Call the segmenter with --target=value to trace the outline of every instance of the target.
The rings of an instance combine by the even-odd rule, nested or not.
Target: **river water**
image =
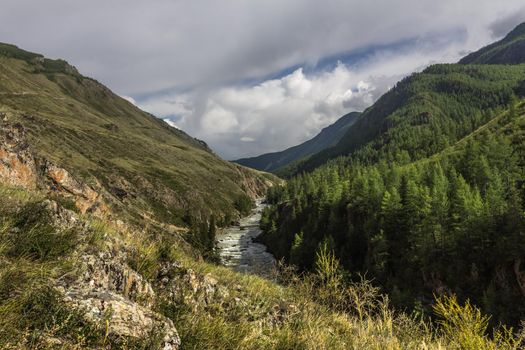
[[[252,211],[250,215],[241,219],[238,226],[232,226],[223,230],[217,236],[217,245],[222,264],[241,272],[252,273],[265,276],[269,275],[274,266],[276,261],[272,254],[268,252],[265,245],[252,241],[263,232],[259,227],[262,211],[266,205],[263,202],[263,198],[256,201],[256,206]]]

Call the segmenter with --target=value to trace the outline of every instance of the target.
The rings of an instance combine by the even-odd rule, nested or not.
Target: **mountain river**
[[[240,219],[239,225],[229,227],[223,230],[217,236],[217,245],[222,264],[241,272],[252,273],[262,275],[269,275],[276,261],[272,254],[268,252],[266,246],[260,243],[254,242],[254,239],[263,232],[259,227],[262,211],[266,205],[263,203],[263,199],[258,199],[254,208],[249,216]]]

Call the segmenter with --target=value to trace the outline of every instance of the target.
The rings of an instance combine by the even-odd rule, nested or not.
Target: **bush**
[[[512,330],[504,327],[500,330],[495,330],[492,342],[487,336],[487,332],[490,316],[483,315],[479,309],[474,306],[467,300],[463,306],[459,304],[456,297],[442,296],[435,301],[434,310],[440,319],[439,323],[444,336],[451,344],[455,348],[466,350],[503,349],[520,349],[523,341],[513,335]]]
[[[158,248],[156,244],[152,242],[136,241],[133,249],[128,255],[128,265],[132,268],[138,273],[145,277],[146,279],[150,280],[156,276],[158,265],[159,257],[160,257]]]
[[[241,214],[242,215],[248,215],[253,207],[253,203],[251,199],[245,195],[241,196],[239,196],[234,202],[234,206]]]

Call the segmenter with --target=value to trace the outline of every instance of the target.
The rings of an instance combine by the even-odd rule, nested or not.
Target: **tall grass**
[[[72,308],[64,303],[62,294],[55,288],[56,280],[75,272],[75,261],[69,257],[81,239],[78,230],[64,228],[56,225],[42,200],[43,198],[38,192],[32,193],[19,189],[0,186],[0,349],[77,349],[95,347],[103,347],[106,341],[105,326],[85,320],[83,311]]]
[[[190,263],[195,270],[201,273],[213,273],[229,291],[228,296],[206,301],[193,300],[201,305],[163,304],[159,308],[163,313],[174,320],[182,339],[182,349],[396,349],[501,349],[518,350],[523,344],[522,339],[506,327],[491,333],[487,328],[487,317],[469,303],[462,305],[453,297],[436,299],[435,311],[440,323],[416,316],[394,311],[389,304],[388,297],[380,294],[378,289],[363,278],[357,282],[349,282],[338,268],[338,263],[327,249],[321,249],[318,255],[316,272],[312,274],[299,274],[292,268],[283,265],[275,272],[274,281],[265,280],[254,276],[237,274],[226,269],[203,263]]]

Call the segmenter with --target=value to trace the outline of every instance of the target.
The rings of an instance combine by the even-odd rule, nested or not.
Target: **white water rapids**
[[[232,226],[225,229],[217,235],[217,245],[222,264],[238,271],[263,275],[268,275],[271,271],[275,264],[275,258],[267,250],[265,245],[252,241],[263,232],[259,227],[262,211],[266,205],[263,203],[263,199],[256,200],[256,206],[252,211],[250,215],[241,219],[238,226]]]

